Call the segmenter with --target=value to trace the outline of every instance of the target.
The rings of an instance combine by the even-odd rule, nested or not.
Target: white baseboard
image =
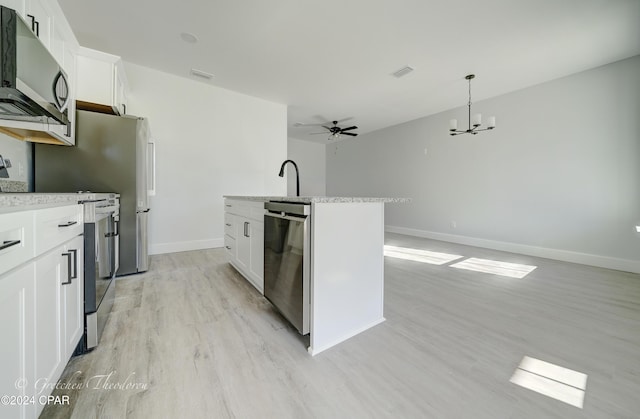
[[[224,241],[223,237],[218,239],[214,239],[198,240],[182,242],[160,243],[150,244],[149,249],[150,256],[151,255],[180,252],[213,248],[224,247]]]
[[[556,249],[506,242],[428,231],[414,229],[403,227],[385,225],[385,231],[389,232],[450,242],[467,245],[515,253],[587,265],[636,273],[640,273],[640,261],[624,259]]]

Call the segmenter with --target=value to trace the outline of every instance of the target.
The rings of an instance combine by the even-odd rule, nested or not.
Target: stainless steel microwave
[[[57,139],[67,143],[71,128],[68,116],[69,86],[65,72],[29,26],[14,10],[4,7],[0,8],[0,131],[24,139],[31,137],[53,137],[52,143]]]

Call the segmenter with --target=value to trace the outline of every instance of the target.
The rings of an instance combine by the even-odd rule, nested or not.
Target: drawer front
[[[224,239],[224,243],[225,249],[229,258],[233,260],[234,259],[236,259],[236,240],[232,237],[228,235],[225,235]]]
[[[43,209],[35,211],[35,219],[36,255],[39,255],[57,246],[78,235],[82,234],[84,230],[83,219],[83,210],[82,205],[72,205]]]
[[[225,225],[224,229],[225,235],[227,235],[233,238],[237,237],[236,236],[236,218],[235,214],[225,213],[224,221]]]
[[[247,201],[235,200],[225,199],[225,212],[226,212],[242,216],[249,216],[250,209],[247,205]]]
[[[0,214],[0,275],[29,260],[35,257],[34,230],[34,211],[28,211]]]

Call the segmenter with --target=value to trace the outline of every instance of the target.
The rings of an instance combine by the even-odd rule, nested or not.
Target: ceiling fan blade
[[[348,117],[346,118],[345,118],[335,121],[339,124],[346,121],[354,119],[354,117]]]
[[[352,127],[345,128],[341,128],[341,131],[344,131],[342,132],[355,129],[359,128],[356,126],[350,126]]]
[[[317,123],[305,123],[297,122],[293,124],[293,126],[298,127],[323,126],[329,124],[329,122]]]
[[[341,135],[355,136],[359,135],[357,133],[343,132],[342,131]]]

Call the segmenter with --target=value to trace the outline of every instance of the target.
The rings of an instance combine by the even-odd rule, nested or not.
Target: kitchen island
[[[310,340],[309,353],[315,355],[347,339],[384,321],[384,204],[409,202],[404,198],[322,197],[225,196],[226,214],[245,203],[249,209],[244,212],[248,218],[241,218],[243,232],[236,235],[240,238],[251,235],[261,240],[265,231],[258,227],[249,234],[246,227],[252,223],[260,225],[258,219],[265,213],[261,206],[266,202],[309,204],[309,257],[307,262],[309,271],[309,330]],[[230,253],[230,262],[262,293],[265,287],[258,277],[264,272],[257,272],[264,259],[264,254],[259,254],[255,245],[256,265],[248,269],[237,262],[235,237],[225,236],[225,245]],[[225,232],[235,224],[229,218],[225,217]],[[237,250],[241,252],[241,244],[237,243]],[[236,218],[236,231],[240,228]]]

